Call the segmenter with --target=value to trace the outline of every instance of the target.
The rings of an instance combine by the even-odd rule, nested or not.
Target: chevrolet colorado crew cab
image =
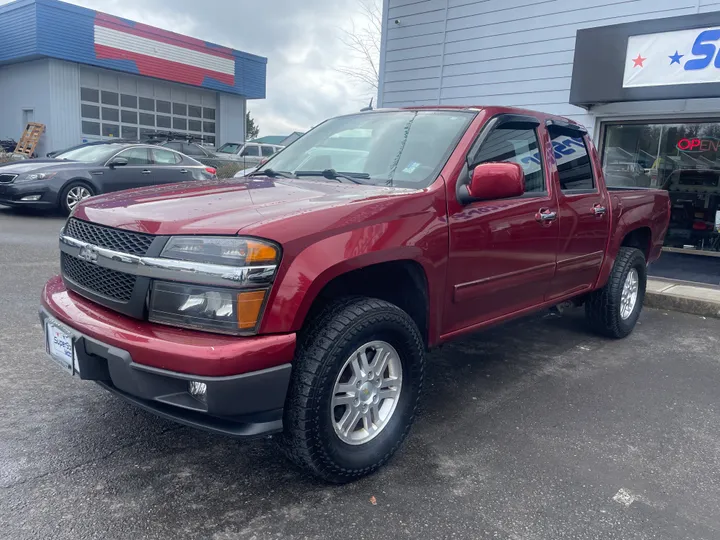
[[[294,462],[327,481],[341,483],[369,474],[387,462],[406,437],[416,413],[425,371],[426,351],[448,340],[527,313],[570,301],[584,305],[590,326],[607,337],[622,338],[632,332],[642,308],[646,284],[646,265],[659,257],[669,218],[668,193],[651,189],[607,189],[598,155],[583,126],[562,118],[519,109],[496,107],[436,107],[371,111],[334,118],[319,125],[247,177],[143,188],[93,197],[77,205],[59,236],[62,275],[52,278],[43,289],[40,316],[45,329],[47,353],[68,373],[95,382],[138,407],[179,423],[240,438],[276,434],[284,453]]]

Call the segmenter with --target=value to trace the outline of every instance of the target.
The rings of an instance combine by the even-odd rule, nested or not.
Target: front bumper
[[[51,188],[48,183],[44,182],[25,182],[4,184],[0,184],[0,204],[15,207],[40,208],[52,208],[57,207],[58,203],[57,198],[57,192]],[[40,195],[40,199],[35,201],[23,201],[21,198],[32,195]]]
[[[172,328],[134,320],[92,303],[66,290],[58,278],[53,278],[44,288],[40,316],[43,325],[49,316],[61,323],[73,335],[81,379],[94,381],[129,402],[162,417],[193,427],[240,438],[257,437],[282,430],[282,415],[291,372],[290,362],[294,351],[295,335],[246,338],[218,335]],[[205,382],[207,389],[205,399],[201,400],[189,394],[189,381]]]

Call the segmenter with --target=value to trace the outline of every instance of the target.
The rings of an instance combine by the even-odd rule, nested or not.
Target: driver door
[[[123,166],[106,167],[103,173],[103,182],[107,191],[117,191],[139,187],[149,184],[149,178],[152,174],[151,166],[152,162],[150,156],[148,147],[134,147],[121,151],[108,161],[118,158],[123,158],[127,159],[127,164]]]
[[[466,328],[491,322],[541,304],[555,272],[559,228],[557,220],[557,199],[544,158],[544,150],[548,143],[545,129],[534,116],[502,115],[491,120],[481,132],[468,157],[469,168],[460,175],[458,182],[468,181],[476,164],[492,162],[515,162],[522,166],[525,176],[525,192],[522,196],[496,200],[478,200],[463,205],[453,193],[449,199],[450,254],[443,334],[447,335]]]

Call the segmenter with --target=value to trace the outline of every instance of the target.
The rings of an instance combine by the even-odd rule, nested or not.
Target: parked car
[[[172,150],[141,144],[112,143],[108,144],[84,146],[57,155],[55,159],[36,159],[0,165],[0,205],[46,209],[59,209],[68,215],[80,201],[95,195],[133,188],[193,180],[211,179],[215,177],[215,169],[204,165],[193,159]]]
[[[257,166],[263,163],[276,153],[283,149],[284,146],[249,142],[246,143],[233,142],[222,145],[217,151],[217,154],[224,154],[236,156],[242,160],[246,168]]]
[[[96,197],[80,204],[60,235],[62,276],[53,277],[44,287],[41,312],[49,355],[69,374],[93,381],[139,407],[179,423],[243,439],[276,433],[288,458],[328,482],[348,482],[377,470],[397,451],[413,423],[425,374],[426,351],[456,337],[560,303],[583,304],[591,327],[607,337],[622,338],[631,333],[643,307],[647,264],[659,257],[668,223],[669,195],[657,189],[607,189],[598,156],[583,126],[555,116],[503,107],[439,108],[371,111],[328,120],[270,159],[261,170],[243,180],[154,188]],[[353,132],[367,137],[363,161],[353,155],[354,170],[335,169],[333,138]]]
[[[236,156],[214,152],[207,148],[194,142],[175,140],[159,142],[158,145],[178,151],[204,164],[215,168],[219,168],[225,165],[232,163],[242,164],[242,159]]]

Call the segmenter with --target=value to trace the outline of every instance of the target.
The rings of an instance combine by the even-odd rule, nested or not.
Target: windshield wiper
[[[297,177],[306,176],[321,176],[328,179],[342,181],[339,179],[345,179],[357,184],[368,184],[359,179],[370,179],[370,175],[366,173],[346,172],[339,172],[334,169],[326,169],[321,171],[296,171],[295,174]]]
[[[261,176],[259,175],[267,176],[271,178],[281,177],[286,178],[294,178],[293,173],[282,171],[277,171],[271,168],[267,168],[262,170],[258,170],[248,174],[247,177],[256,176]]]

